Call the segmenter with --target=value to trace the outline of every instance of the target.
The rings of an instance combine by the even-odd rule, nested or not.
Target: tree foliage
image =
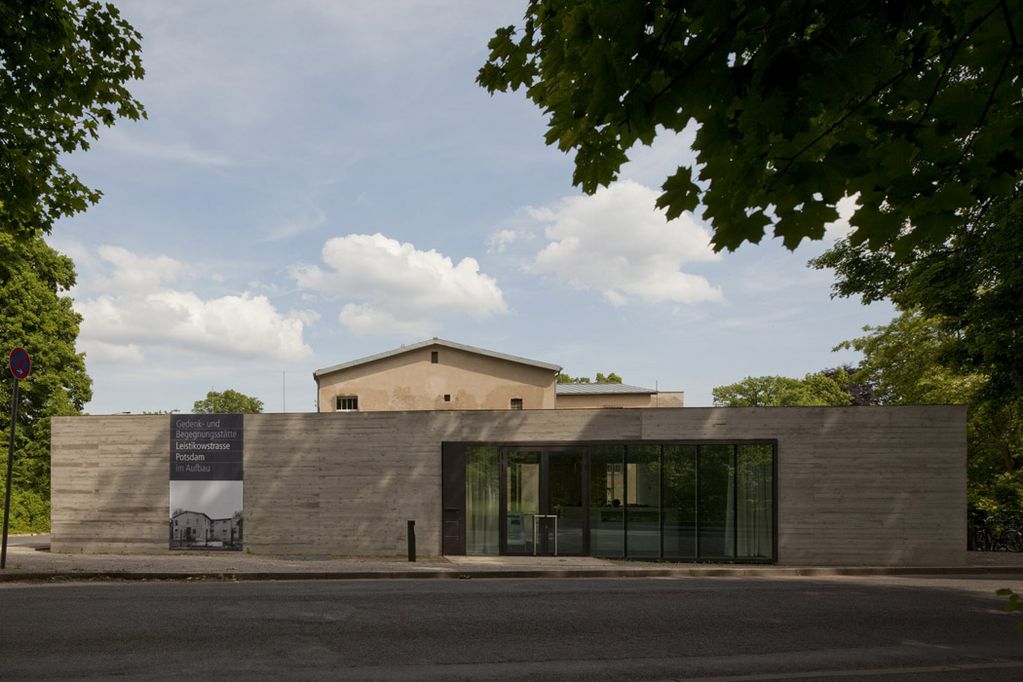
[[[15,347],[22,346],[29,352],[32,362],[30,377],[20,382],[12,500],[12,528],[17,531],[45,531],[49,529],[50,471],[50,416],[78,414],[91,397],[91,380],[86,372],[83,354],[76,352],[75,344],[81,318],[73,309],[71,298],[61,294],[75,284],[75,273],[72,261],[47,245],[41,237],[17,238],[11,233],[0,230],[0,350],[3,354],[3,379],[0,383],[0,434],[2,471],[6,470],[10,429],[11,378],[6,366],[7,353]]]
[[[118,117],[137,119],[145,116],[144,108],[127,90],[126,82],[142,77],[140,36],[111,5],[93,0],[0,0],[0,342],[4,353],[18,344],[29,350],[33,364],[30,378],[21,382],[11,526],[16,530],[45,530],[49,529],[50,416],[79,413],[91,396],[91,381],[86,373],[83,355],[74,351],[81,318],[73,311],[70,298],[61,294],[75,284],[73,262],[46,245],[42,237],[58,219],[79,213],[101,196],[61,164],[68,153],[88,149],[102,126],[111,126]],[[9,440],[10,383],[0,382],[4,444]]]
[[[985,375],[985,397],[1005,403],[1023,401],[1023,271],[1023,198],[1001,201],[981,219],[972,221],[944,244],[915,249],[909,259],[899,260],[891,242],[873,251],[842,241],[811,264],[818,268],[834,268],[837,276],[834,293],[844,297],[859,296],[865,304],[888,298],[903,310],[917,310],[933,324],[941,325],[931,334],[941,336],[942,357],[938,360],[962,373]],[[923,323],[918,315],[904,324],[919,327]],[[931,338],[920,340],[931,347],[936,341]],[[904,333],[919,334],[919,330],[904,329]]]
[[[768,376],[748,377],[734,384],[716,387],[712,391],[715,406],[736,407],[818,406],[846,406],[852,404],[852,398],[842,385],[845,375],[839,374],[832,378],[823,373],[813,373],[801,379],[779,376]]]
[[[574,377],[562,372],[557,375],[556,382],[560,384],[583,383],[587,384],[592,383],[615,383],[619,384],[623,383],[622,378],[614,372],[611,372],[606,375],[600,372],[596,373],[595,378],[591,381],[590,377]]]
[[[861,377],[856,375],[858,368],[850,364],[845,364],[838,367],[823,370],[819,373],[836,382],[849,395],[852,406],[866,406],[878,404],[875,381],[868,377]]]
[[[996,594],[1007,598],[1007,602],[1003,607],[1003,611],[1010,613],[1023,609],[1023,597],[1008,587],[997,590]],[[1023,620],[1015,624],[1016,629],[1023,630]]]
[[[256,398],[248,396],[232,389],[228,389],[222,392],[210,391],[205,398],[194,402],[193,412],[199,414],[229,414],[233,413],[250,414],[262,413],[263,407],[263,402]]]
[[[48,232],[56,219],[78,213],[97,201],[101,193],[88,187],[62,165],[64,155],[90,146],[101,126],[112,126],[117,118],[138,119],[145,116],[144,107],[127,91],[126,82],[143,77],[140,36],[112,5],[92,0],[0,0],[0,195],[0,229],[31,235],[38,231]]]
[[[714,230],[713,247],[735,249],[745,241],[759,242],[768,226],[792,249],[804,238],[821,239],[825,223],[836,219],[836,201],[856,194],[861,207],[852,220],[851,244],[877,248],[889,244],[899,256],[920,245],[944,243],[968,218],[979,219],[995,199],[1019,192],[1023,167],[1023,0],[921,0],[917,2],[830,2],[826,0],[724,3],[712,0],[625,2],[593,0],[530,0],[522,25],[499,28],[489,43],[490,54],[476,81],[491,92],[521,89],[548,117],[547,143],[575,153],[574,183],[588,193],[615,180],[629,150],[637,143],[651,144],[661,130],[679,131],[696,122],[696,165],[682,165],[664,182],[658,203],[671,219],[703,203]]]
[[[985,379],[982,375],[965,373],[952,369],[941,362],[953,337],[944,330],[941,322],[915,311],[902,314],[887,325],[864,328],[865,336],[838,344],[835,350],[852,349],[861,352],[864,357],[856,373],[857,378],[871,381],[875,387],[875,394],[878,404],[887,405],[910,404],[967,404],[984,385]]]

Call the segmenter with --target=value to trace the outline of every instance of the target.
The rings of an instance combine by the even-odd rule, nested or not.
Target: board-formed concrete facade
[[[245,420],[245,552],[281,555],[404,556],[406,520],[415,520],[420,555],[441,553],[442,443],[461,442],[506,444],[604,442],[771,440],[776,443],[777,563],[784,565],[957,565],[966,561],[966,409],[961,406],[828,408],[726,408],[391,412],[246,415]],[[54,417],[52,427],[52,552],[168,553],[168,448],[170,429],[168,416]]]

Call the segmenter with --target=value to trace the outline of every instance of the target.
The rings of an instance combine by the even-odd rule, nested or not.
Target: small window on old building
[[[512,398],[510,401],[510,409],[515,410],[523,410],[523,400],[520,398]]]
[[[358,396],[338,396],[336,399],[336,411],[358,411]]]
[[[449,394],[444,394],[444,401],[446,402],[450,402],[451,400],[451,395]]]
[[[439,352],[437,351],[432,351],[431,354],[431,363],[436,364],[439,362]]]

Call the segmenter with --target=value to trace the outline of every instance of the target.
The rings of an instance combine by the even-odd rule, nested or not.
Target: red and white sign
[[[11,351],[9,358],[9,368],[12,375],[18,380],[24,380],[29,376],[31,368],[31,362],[27,352],[24,348],[18,347]]]

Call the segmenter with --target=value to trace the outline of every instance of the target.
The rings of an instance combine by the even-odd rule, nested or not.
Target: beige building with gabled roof
[[[562,409],[604,407],[682,407],[682,392],[664,392],[620,384],[556,384],[562,366],[434,338],[315,371],[313,375],[317,384],[318,412],[351,411]]]
[[[346,411],[461,410],[496,409],[550,409],[556,406],[555,382],[561,366],[435,338],[319,370],[313,373],[318,387],[319,412]]]

